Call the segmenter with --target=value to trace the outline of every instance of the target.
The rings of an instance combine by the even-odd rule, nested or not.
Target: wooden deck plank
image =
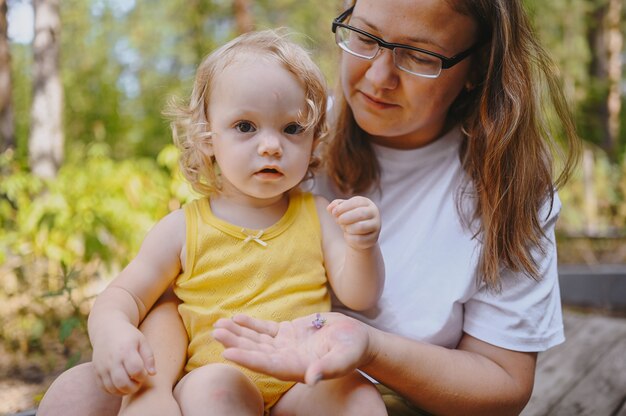
[[[586,374],[593,372],[593,368],[601,362],[603,357],[612,350],[615,344],[626,337],[626,320],[595,316],[579,316],[569,313],[565,317],[566,342],[539,356],[533,394],[529,403],[522,413],[523,416],[537,416],[552,415],[560,409],[561,403],[579,384]],[[626,373],[626,363],[621,368]],[[593,413],[597,415],[606,415],[603,413]],[[578,413],[569,413],[573,415]]]
[[[575,313],[569,313],[565,312],[563,316],[564,326],[564,330],[566,338],[566,342],[576,334],[587,322],[588,318],[587,316]],[[553,365],[554,360],[559,360],[562,354],[559,347],[555,347],[539,354],[537,363],[538,371],[542,368],[548,366]]]
[[[618,342],[614,343],[610,351],[605,354],[597,365],[587,374],[576,385],[550,413],[555,416],[592,416],[603,415],[610,416],[615,414],[623,404],[626,397],[626,337],[622,337]]]

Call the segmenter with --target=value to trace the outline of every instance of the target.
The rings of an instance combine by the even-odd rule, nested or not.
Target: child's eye
[[[284,132],[291,135],[300,134],[304,129],[300,124],[296,123],[291,123],[285,127]]]
[[[243,133],[248,133],[256,131],[256,130],[253,124],[247,121],[241,121],[236,124],[235,127],[236,130]]]

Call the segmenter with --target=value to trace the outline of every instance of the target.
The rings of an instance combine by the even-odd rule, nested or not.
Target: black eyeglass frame
[[[332,27],[332,32],[336,34],[336,30],[338,26],[354,31],[371,39],[377,42],[378,46],[392,51],[396,48],[403,48],[423,53],[440,59],[442,63],[441,70],[451,68],[469,56],[481,47],[485,42],[478,42],[476,43],[468,49],[452,57],[447,57],[432,51],[404,44],[388,42],[370,33],[342,22],[353,12],[354,5],[346,10],[333,20]],[[374,57],[370,58],[361,57],[364,59],[374,59],[376,55]],[[420,75],[410,72],[413,74],[418,76]]]

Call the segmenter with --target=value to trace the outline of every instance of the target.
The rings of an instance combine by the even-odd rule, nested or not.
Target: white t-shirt
[[[554,233],[554,227],[561,206],[557,195],[548,217],[549,205],[542,210],[540,217],[547,240],[543,257],[537,249],[536,257],[542,279],[536,281],[525,275],[505,270],[502,274],[502,287],[499,293],[487,290],[484,284],[477,285],[476,268],[481,243],[461,222],[457,209],[457,197],[465,174],[460,164],[459,149],[462,138],[459,129],[453,129],[443,137],[420,149],[400,150],[373,145],[381,167],[380,190],[366,195],[376,203],[381,212],[382,228],[379,241],[385,262],[386,276],[384,291],[376,308],[363,312],[354,312],[337,303],[334,309],[357,318],[379,329],[444,347],[455,348],[464,332],[493,345],[517,351],[543,351],[564,341]],[[323,176],[315,179],[314,191],[330,200],[340,196]],[[466,197],[464,209],[471,208]]]

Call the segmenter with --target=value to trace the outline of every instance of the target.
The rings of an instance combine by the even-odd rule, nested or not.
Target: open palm
[[[321,379],[337,378],[346,375],[366,362],[368,353],[368,333],[367,326],[354,319],[338,313],[327,313],[322,316],[327,322],[318,330],[312,323],[316,317],[311,315],[291,321],[279,322],[260,320],[244,315],[238,315],[231,319],[220,319],[214,326],[213,336],[227,348],[223,354],[225,358],[256,371],[270,375],[280,379],[314,384]]]

